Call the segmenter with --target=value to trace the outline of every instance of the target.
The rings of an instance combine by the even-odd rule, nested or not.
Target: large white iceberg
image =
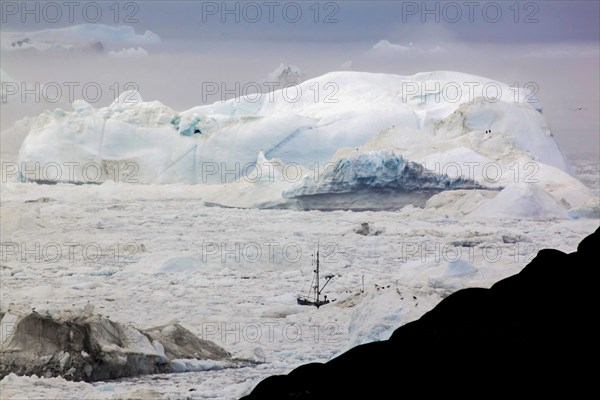
[[[539,103],[528,91],[477,76],[454,72],[429,72],[409,76],[345,71],[329,73],[294,86],[267,93],[255,94],[177,112],[157,101],[143,102],[138,93],[126,92],[108,107],[96,109],[82,101],[74,102],[72,111],[48,111],[37,118],[20,151],[20,180],[90,182],[99,183],[109,180],[142,183],[222,184],[228,186],[212,194],[211,202],[224,205],[249,207],[289,203],[281,193],[304,193],[328,188],[320,182],[307,184],[306,175],[320,175],[343,160],[364,160],[392,153],[404,162],[421,163],[423,175],[411,183],[424,182],[423,176],[434,177],[439,190],[462,188],[440,183],[458,179],[473,183],[471,188],[484,187],[500,190],[515,183],[534,183],[567,208],[580,206],[590,200],[585,187],[569,175],[570,168],[543,117]],[[266,161],[277,158],[269,181],[244,178],[256,172],[257,153]],[[69,164],[68,176],[64,173],[50,177],[44,175],[43,167],[51,163]],[[375,182],[383,181],[386,168],[367,172]],[[377,164],[372,162],[360,166],[367,169]],[[289,179],[290,166],[294,171],[294,179]],[[337,185],[353,185],[342,179]]]

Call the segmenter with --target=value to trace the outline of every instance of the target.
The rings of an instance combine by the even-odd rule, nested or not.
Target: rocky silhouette
[[[600,229],[580,242],[576,252],[568,254],[552,249],[544,249],[519,273],[498,282],[488,289],[472,288],[455,292],[418,320],[398,328],[389,340],[365,344],[352,349],[326,363],[314,363],[301,366],[284,376],[272,376],[259,383],[245,399],[396,399],[453,395],[470,397],[543,395],[566,389],[571,397],[590,389],[595,381],[595,365],[598,341],[595,326],[597,311],[594,305],[597,292],[597,263],[600,235]]]

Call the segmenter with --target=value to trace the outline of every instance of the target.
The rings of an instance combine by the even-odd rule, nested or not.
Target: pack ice
[[[156,184],[206,184],[203,202],[232,207],[271,207],[310,209],[377,209],[381,202],[398,208],[408,204],[467,214],[482,215],[489,201],[494,216],[510,215],[514,210],[502,205],[508,200],[515,201],[518,217],[552,217],[589,215],[573,210],[598,210],[587,188],[571,175],[569,164],[559,148],[542,114],[541,106],[531,92],[489,79],[463,73],[439,71],[406,76],[358,72],[334,72],[268,93],[253,94],[177,112],[158,101],[144,102],[138,93],[125,92],[108,107],[96,108],[81,100],[74,101],[72,111],[47,111],[34,121],[19,153],[21,181],[100,183],[110,180],[129,183]],[[61,174],[46,176],[38,170],[51,162],[64,166]]]

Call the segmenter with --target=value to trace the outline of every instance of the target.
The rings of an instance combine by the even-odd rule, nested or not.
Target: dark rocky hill
[[[394,399],[453,395],[484,398],[496,395],[515,397],[564,393],[571,397],[590,389],[595,391],[598,335],[596,331],[598,284],[598,262],[600,246],[600,229],[580,242],[576,252],[569,254],[545,248],[520,273],[497,282],[490,289],[474,288],[461,290],[448,297],[420,319],[397,329],[389,340],[358,346],[326,363],[314,363],[301,366],[284,376],[271,376],[260,383],[244,400],[267,399]]]

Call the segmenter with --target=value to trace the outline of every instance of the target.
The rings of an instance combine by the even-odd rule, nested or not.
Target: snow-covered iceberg
[[[50,110],[37,118],[20,149],[20,181],[99,183],[109,180],[131,183],[150,183],[220,184],[220,190],[207,190],[205,201],[233,207],[256,207],[291,206],[298,195],[351,191],[392,189],[405,191],[462,189],[484,187],[498,190],[517,183],[534,183],[549,194],[567,210],[590,202],[590,194],[581,183],[570,175],[570,168],[541,113],[541,105],[530,92],[485,78],[456,72],[428,72],[410,76],[346,71],[329,73],[294,86],[267,93],[250,95],[178,112],[157,101],[144,102],[137,93],[125,92],[110,106],[96,109],[82,101],[75,101],[72,111]],[[266,179],[247,179],[263,161],[273,164],[274,171]],[[50,164],[58,164],[62,173],[48,176],[43,168]],[[329,184],[313,178],[327,176],[332,165],[338,168]],[[344,174],[356,170],[359,164],[361,172],[353,178]],[[431,193],[416,202],[422,205]]]

